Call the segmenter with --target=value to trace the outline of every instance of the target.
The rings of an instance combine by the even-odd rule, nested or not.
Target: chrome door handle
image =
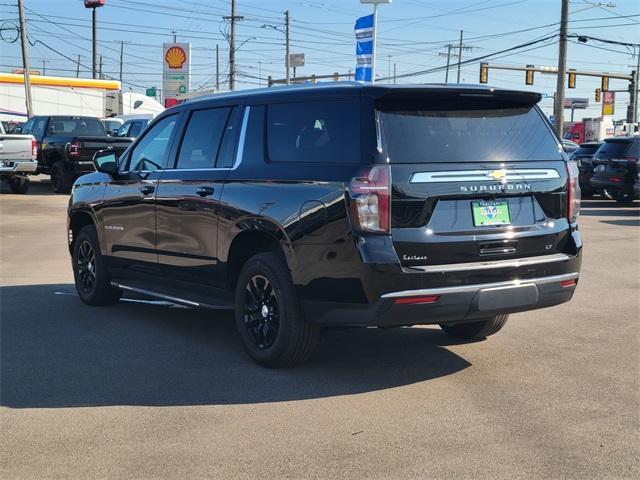
[[[214,193],[214,189],[213,187],[203,186],[204,187],[199,187],[196,191],[196,192],[199,196],[204,197],[212,195]]]

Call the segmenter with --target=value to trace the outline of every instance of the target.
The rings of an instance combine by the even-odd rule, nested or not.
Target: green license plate
[[[506,225],[511,223],[507,201],[481,201],[479,202],[472,202],[473,221],[475,226]]]

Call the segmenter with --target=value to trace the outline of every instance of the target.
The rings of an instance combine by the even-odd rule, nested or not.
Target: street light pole
[[[567,44],[567,29],[569,10],[568,0],[562,0],[559,48],[559,54],[557,74],[557,83],[554,108],[554,127],[558,137],[562,138],[563,132],[563,125],[564,121],[563,117],[564,111],[565,84],[566,70]]]
[[[285,28],[286,44],[285,51],[286,59],[285,57],[286,75],[286,84],[289,85],[290,83],[290,18],[288,10],[284,12],[285,14]]]
[[[96,7],[92,7],[92,53],[93,63],[92,67],[93,75],[93,79],[97,79],[98,65],[97,40],[97,16]]]

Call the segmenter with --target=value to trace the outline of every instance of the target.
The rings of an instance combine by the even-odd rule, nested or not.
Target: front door
[[[176,156],[175,168],[164,171],[159,181],[157,197],[157,243],[159,263],[166,277],[206,287],[221,288],[222,284],[218,270],[218,254],[217,249],[218,221],[223,184],[229,169],[234,167],[236,152],[236,141],[241,123],[241,107],[224,106],[191,111],[180,147]]]
[[[134,276],[138,273],[153,273],[157,268],[157,258],[155,234],[156,224],[155,206],[158,182],[170,154],[177,125],[179,113],[164,118],[154,125],[121,159],[118,177],[107,185],[104,196],[104,202],[101,211],[110,269],[115,277],[127,277]]]

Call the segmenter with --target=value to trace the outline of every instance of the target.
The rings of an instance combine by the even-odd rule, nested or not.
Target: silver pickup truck
[[[7,181],[10,186],[12,192],[18,194],[23,194],[27,193],[29,186],[29,181],[28,176],[32,174],[36,174],[37,168],[37,144],[35,138],[31,135],[6,134],[2,123],[0,123],[0,180]]]

